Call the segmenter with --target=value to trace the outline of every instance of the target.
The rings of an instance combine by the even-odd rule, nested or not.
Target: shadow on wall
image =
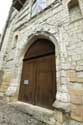
[[[0,86],[2,82],[3,81],[4,71],[0,70]]]

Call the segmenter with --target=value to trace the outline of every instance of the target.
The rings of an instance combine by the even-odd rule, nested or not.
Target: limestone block
[[[56,125],[55,114],[55,112],[51,110],[40,107],[26,103],[22,102],[18,102],[18,101],[14,103],[11,103],[14,105],[16,109],[21,111],[27,114],[30,114],[31,115],[38,120],[39,120],[48,124],[49,125]]]
[[[83,65],[77,65],[76,68],[77,71],[83,71]]]
[[[71,105],[71,118],[76,120],[79,121],[83,122],[83,106],[79,105]]]
[[[69,93],[58,91],[56,97],[56,99],[64,103],[68,103],[70,99],[69,95],[67,94]]]
[[[83,78],[83,71],[81,72],[77,72],[77,77],[79,78]]]
[[[12,97],[10,96],[14,96],[16,92],[18,86],[9,86],[6,92],[6,95]]]
[[[78,82],[79,83],[83,83],[83,77],[81,77],[82,75],[82,73],[80,77],[76,72],[77,71],[71,70],[67,72],[68,78],[69,76],[69,81],[73,83]]]
[[[6,71],[3,77],[3,81],[8,82],[11,80],[11,73],[8,73]]]
[[[65,112],[69,112],[70,110],[70,108],[69,103],[65,103],[57,100],[53,103],[53,107],[56,107],[54,108],[65,110]]]
[[[61,71],[61,76],[64,77],[66,77],[66,71],[64,70]]]
[[[4,92],[5,93],[8,87],[9,86],[5,84],[9,84],[7,83],[5,83],[1,85],[0,88],[0,92]]]
[[[69,123],[69,125],[83,125],[83,122],[79,122],[75,120],[70,120]]]
[[[79,55],[74,54],[73,56],[72,54],[72,59],[73,61],[77,61],[81,59],[81,56]]]
[[[67,84],[68,82],[68,77],[61,77],[61,83],[63,84]]]
[[[76,82],[77,80],[77,76],[75,71],[73,70],[71,70],[67,72],[67,74],[69,78],[70,82]]]
[[[83,60],[79,60],[78,62],[77,60],[77,65],[79,66],[83,66]]]
[[[5,72],[3,78],[3,80],[0,87],[0,91],[2,92],[6,92],[6,90],[7,90],[10,83],[11,77],[11,73],[7,72]]]
[[[68,85],[68,89],[78,89],[79,90],[83,88],[83,85],[80,83],[76,83],[72,84],[74,83],[69,83]]]
[[[55,110],[55,117],[56,121],[62,124],[64,123],[64,115],[61,111]]]
[[[77,78],[77,82],[82,83],[83,83],[83,78]]]
[[[83,96],[71,95],[70,99],[71,103],[76,104],[82,104],[83,106]]]
[[[65,63],[61,65],[61,68],[65,70],[66,70],[70,69],[70,65],[69,64],[65,64]]]
[[[66,94],[67,95],[66,93],[68,93],[68,89],[66,85],[64,84],[62,84],[61,87],[60,86],[58,90],[61,92]]]
[[[18,101],[18,96],[17,95],[15,96],[7,97],[9,101],[10,102],[14,102]]]
[[[83,96],[83,88],[79,89],[69,89],[69,92],[72,97],[72,95],[79,96]]]

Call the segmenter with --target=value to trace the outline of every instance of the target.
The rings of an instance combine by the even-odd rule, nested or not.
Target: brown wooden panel
[[[37,84],[36,99],[36,104],[40,106],[42,106],[48,108],[52,108],[52,105],[55,99],[56,91],[56,85],[55,76],[56,78],[55,69],[55,65],[52,64],[56,62],[55,61],[54,59],[55,59],[54,55],[52,56],[53,55],[45,57],[44,57],[37,60]]]
[[[42,57],[34,60],[24,61],[22,77],[21,82],[20,92],[19,96],[19,100],[33,104],[48,108],[52,108],[52,103],[54,102],[56,94],[56,76],[55,72],[56,74],[55,61],[55,55],[49,55],[51,56]],[[30,80],[30,84],[28,85],[24,85],[24,80]]]
[[[49,40],[42,39],[38,39],[34,44],[32,44],[28,51],[26,53],[24,59],[29,59],[35,57],[35,58],[41,56],[46,56],[44,55],[55,53],[55,48],[53,44],[54,43],[49,42]]]
[[[33,83],[35,83],[34,76],[34,72],[35,66],[34,68],[35,63],[32,61],[28,61],[30,62],[25,61],[23,65],[22,77],[21,82],[20,91],[19,100],[30,103],[34,104],[34,88],[35,84]],[[24,84],[24,82],[25,80],[29,80],[29,84],[27,85],[28,84]]]

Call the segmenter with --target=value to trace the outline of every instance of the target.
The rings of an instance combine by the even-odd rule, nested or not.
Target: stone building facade
[[[36,116],[40,119],[48,124],[55,125],[83,125],[83,0],[33,0],[23,0],[14,0],[11,7],[7,24],[5,29],[4,32],[1,43],[0,60],[0,95],[6,96],[11,101],[17,101],[18,99],[20,85],[21,75],[22,75],[23,59],[27,49],[34,43],[36,39],[46,39],[51,41],[55,46],[55,50],[56,70],[56,78],[57,88],[56,99],[53,103],[54,110],[53,111],[51,110],[49,114],[46,109],[41,113],[43,109],[38,113],[42,115]],[[29,105],[27,112],[29,112],[33,109],[34,112],[34,105],[32,109]],[[49,116],[45,118],[45,116]]]

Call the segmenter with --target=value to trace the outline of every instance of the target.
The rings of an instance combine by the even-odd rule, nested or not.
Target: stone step
[[[49,125],[56,125],[55,114],[55,112],[51,110],[36,106],[22,102],[18,101],[11,104],[18,110],[25,113],[26,114],[28,114],[32,116],[36,119]]]

